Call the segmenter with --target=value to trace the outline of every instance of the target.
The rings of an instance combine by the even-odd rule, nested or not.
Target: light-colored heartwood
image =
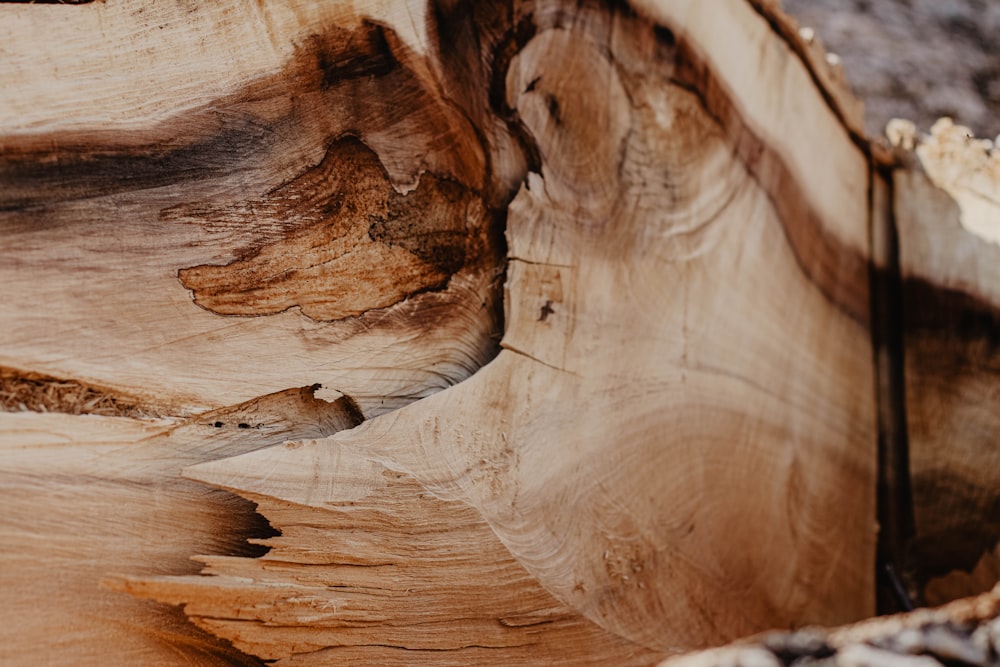
[[[888,347],[872,351],[874,273],[892,271],[889,235],[925,221],[908,188],[941,205],[966,204],[986,186],[875,150],[862,133],[860,106],[810,35],[767,0],[0,3],[0,662],[7,664],[653,664],[673,654],[774,628],[852,622],[875,613],[877,457],[882,436],[899,414],[888,402]],[[981,232],[928,231],[987,258]],[[901,244],[905,277],[911,268],[948,263]],[[972,478],[975,498],[990,502],[991,472]],[[915,268],[933,287],[954,287],[933,269]],[[917,474],[918,518],[931,495]]]

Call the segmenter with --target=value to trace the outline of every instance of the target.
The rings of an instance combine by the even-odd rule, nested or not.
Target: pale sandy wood
[[[364,15],[392,27],[410,47],[424,54],[429,48],[425,31],[426,5],[388,0],[345,0],[330,4],[299,1],[276,2],[239,0],[196,7],[179,1],[140,5],[112,0],[79,7],[5,4],[0,32],[3,47],[5,95],[0,100],[5,133],[34,134],[44,131],[94,130],[95,126],[142,127],[234,92],[262,74],[277,73],[294,53],[296,46],[324,28],[354,26]]]
[[[800,26],[796,17],[782,11],[783,3],[779,0],[751,0],[751,5],[764,16],[773,27],[780,32],[790,48],[807,63],[811,76],[817,80],[831,108],[849,131],[858,137],[865,137],[865,106],[862,100],[851,90],[839,57],[825,48],[822,38],[812,27]]]
[[[115,450],[46,464],[68,447],[31,447],[9,460],[10,493],[25,500],[7,519],[25,535],[10,544],[11,609],[25,609],[34,582],[53,569],[45,543],[78,544],[87,521],[102,516],[81,561],[65,565],[72,588],[51,587],[42,621],[25,633],[9,622],[11,659],[52,660],[42,636],[83,617],[80,664],[116,655],[152,663],[180,647],[232,661],[251,660],[174,621],[180,616],[119,591],[179,605],[197,626],[255,656],[288,664],[427,662],[652,663],[666,654],[774,627],[852,621],[874,612],[876,397],[869,317],[871,164],[856,108],[812,46],[768,2],[502,3],[129,3],[112,1],[83,8],[0,6],[5,101],[0,103],[1,365],[26,399],[34,373],[79,384],[78,397],[170,418],[180,425],[128,446],[132,432],[165,426],[129,420]],[[239,558],[241,539],[256,529],[247,504],[203,481],[250,498],[283,534],[263,559]],[[46,444],[65,432],[64,417],[37,417]],[[51,410],[71,410],[63,393],[42,391]],[[314,396],[347,393],[335,409]],[[34,529],[19,527],[32,516],[49,517]],[[107,629],[126,622],[128,640]]]
[[[995,439],[1000,427],[1000,377],[998,373],[1000,326],[1000,153],[984,142],[970,137],[966,129],[942,120],[927,137],[915,137],[898,123],[892,131],[893,139],[902,146],[915,143],[914,168],[897,170],[893,176],[895,213],[898,226],[902,285],[907,420],[914,488],[916,529],[916,558],[925,579],[944,575],[955,568],[969,572],[983,559],[989,560],[1000,540],[1000,450]],[[995,581],[974,578],[965,584],[978,581],[977,587],[959,586],[956,593],[968,595],[990,587]],[[932,601],[944,601],[945,586],[931,586],[927,592]]]
[[[541,160],[509,207],[505,329],[500,356],[465,382],[333,438],[210,464],[188,473],[249,496],[342,504],[358,473],[388,468],[443,502],[471,506],[530,575],[566,608],[636,646],[665,651],[714,643],[765,628],[860,618],[873,612],[875,405],[868,318],[868,158],[814,85],[807,66],[760,13],[740,3],[710,16],[696,2],[645,7],[654,17],[577,6],[568,22],[555,2],[533,8],[534,32],[511,57],[503,94]],[[122,586],[167,602],[186,602],[195,621],[272,660],[308,651],[318,661],[352,632],[299,628],[283,645],[272,637],[255,647],[242,623],[224,620],[227,608],[272,596],[269,586],[232,583],[256,570],[245,562],[211,560],[208,579],[132,580]],[[397,605],[372,593],[359,595],[367,630],[351,640],[431,650],[441,638],[392,638]],[[373,480],[364,484],[364,504],[392,502]],[[757,62],[759,90],[746,85],[744,67]],[[264,609],[252,616],[280,625],[283,611]],[[465,581],[463,567],[441,564],[449,581]],[[543,659],[573,661],[575,656],[556,650]],[[802,108],[816,111],[802,126]],[[784,91],[795,103],[765,92]],[[825,147],[820,161],[809,145]],[[454,550],[475,551],[456,540]]]
[[[651,664],[664,655],[597,628],[544,590],[497,538],[479,512],[464,502],[436,497],[409,475],[388,469],[345,448],[294,442],[248,454],[238,459],[251,473],[238,479],[241,494],[252,499],[272,524],[281,527],[282,535],[262,542],[272,549],[261,559],[202,557],[204,576],[128,578],[112,585],[139,596],[184,605],[184,612],[200,627],[232,641],[236,647],[279,665],[332,664],[504,664]],[[189,475],[223,488],[232,483],[230,460],[196,466]],[[303,484],[299,476],[304,468],[321,475],[318,485]]]
[[[102,581],[113,575],[194,574],[200,567],[189,559],[195,553],[252,554],[261,550],[248,545],[246,540],[272,532],[247,500],[180,478],[183,465],[280,443],[289,438],[314,437],[354,425],[360,416],[348,405],[317,400],[308,389],[285,392],[214,412],[181,424],[127,418],[27,413],[0,413],[0,648],[0,663],[21,665],[138,664],[253,664],[252,658],[188,624],[179,609],[150,604],[102,587]]]

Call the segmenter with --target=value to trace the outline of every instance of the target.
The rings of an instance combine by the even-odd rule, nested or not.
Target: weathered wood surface
[[[134,398],[161,414],[188,414],[232,405],[288,388],[320,384],[351,395],[368,414],[378,414],[459,381],[495,354],[499,301],[497,202],[487,201],[485,152],[465,115],[444,97],[425,57],[427,35],[405,38],[418,20],[404,3],[366,9],[364,18],[347,4],[230,2],[192,9],[182,2],[151,6],[112,2],[73,7],[4,5],[0,40],[4,45],[0,207],[4,212],[4,242],[0,248],[6,335],[0,365],[75,380]]]
[[[879,400],[887,381],[871,344],[869,268],[884,261],[874,233],[899,215],[874,169],[858,105],[842,87],[840,74],[771,2],[423,2],[109,2],[76,7],[0,5],[0,278],[3,282],[0,394],[7,409],[49,410],[49,414],[1,414],[3,530],[0,657],[12,663],[196,661],[216,665],[262,658],[288,665],[367,661],[380,664],[561,663],[652,664],[671,652],[715,644],[767,628],[849,622],[874,613],[877,442],[897,416]],[[238,496],[251,501],[281,535],[275,536]],[[183,605],[190,626],[175,611],[142,598]]]
[[[227,409],[206,413],[183,424],[116,417],[0,412],[0,507],[4,508],[0,525],[0,661],[4,664],[168,664],[188,659],[200,664],[244,664],[248,657],[186,623],[180,610],[140,603],[109,589],[102,583],[112,575],[194,574],[200,567],[189,558],[198,552],[253,556],[263,552],[246,541],[274,533],[249,503],[231,494],[182,478],[181,469],[186,465],[282,443],[286,440],[321,436],[358,423],[357,413],[343,404],[314,399],[310,390],[292,390]]]
[[[910,167],[893,173],[893,199],[899,235],[907,426],[914,488],[916,532],[913,557],[922,566],[924,580],[943,576],[954,570],[995,571],[1000,562],[994,552],[1000,545],[1000,446],[996,443],[1000,425],[1000,223],[1000,153],[989,142],[973,139],[965,128],[941,120],[910,156]],[[979,576],[953,587],[929,586],[928,601],[935,602],[979,592],[997,580]],[[904,144],[915,139],[904,123],[896,125],[896,141]]]
[[[704,651],[666,660],[659,667],[780,667],[784,665],[798,667],[820,664],[832,667],[940,667],[957,664],[973,667],[992,667],[1000,662],[1000,584],[989,593],[956,601],[936,609],[921,609],[910,613],[878,618],[836,629],[812,628],[790,633],[775,632],[747,639],[726,647]]]

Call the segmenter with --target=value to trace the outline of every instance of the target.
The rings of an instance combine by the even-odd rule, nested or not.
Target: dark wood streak
[[[127,138],[120,132],[57,133],[13,139],[0,137],[0,211],[18,211],[62,202],[155,188],[224,176],[240,170],[249,159],[274,145],[275,135],[272,128],[257,118],[232,114],[225,116],[205,110],[164,122],[161,127],[146,131],[140,131]]]
[[[706,110],[720,125],[737,155],[774,205],[782,224],[782,228],[804,275],[836,306],[865,328],[870,324],[869,259],[843,243],[827,227],[820,214],[811,205],[801,182],[781,156],[757,135],[744,120],[732,95],[689,41],[681,37],[676,40],[676,69],[672,81],[696,95]],[[868,226],[868,220],[858,220],[856,224]]]
[[[348,35],[336,30],[329,35],[315,36],[296,61],[315,62],[324,99],[331,104],[331,115],[348,114],[350,136],[330,143],[323,161],[252,205],[240,204],[253,212],[249,217],[216,212],[215,219],[230,217],[229,224],[252,225],[263,211],[273,220],[297,219],[302,222],[271,244],[240,251],[236,260],[223,266],[207,265],[180,270],[178,277],[194,294],[196,303],[218,314],[252,316],[275,314],[296,306],[308,317],[325,321],[356,317],[371,310],[386,308],[422,292],[444,289],[455,272],[493,258],[487,248],[499,235],[489,229],[498,219],[477,196],[485,178],[473,155],[463,155],[463,142],[474,146],[481,140],[472,127],[472,136],[457,136],[445,102],[435,96],[431,85],[414,74],[419,64],[389,29],[365,20],[359,29]],[[396,194],[387,170],[364,137],[378,131],[399,135],[414,162],[420,163],[422,151],[441,148],[445,174],[424,173],[414,193]]]
[[[906,342],[906,379],[909,428],[916,466],[913,479],[917,524],[916,551],[927,578],[942,575],[954,569],[971,570],[982,555],[1000,541],[1000,488],[995,471],[1000,458],[995,431],[1000,422],[1000,395],[994,388],[1000,380],[1000,307],[978,295],[960,289],[943,287],[918,276],[905,276],[902,284],[904,333]],[[964,438],[966,449],[955,446],[954,438]],[[963,452],[975,452],[975,461],[965,460]],[[967,471],[978,471],[974,479]],[[959,423],[963,432],[954,432]]]
[[[486,212],[482,206],[474,207],[475,195],[462,185],[425,173],[415,191],[403,196],[393,189],[387,173],[372,151],[355,138],[348,137],[333,143],[322,163],[255,203],[193,211],[198,220],[215,220],[217,226],[250,226],[261,214],[298,223],[279,239],[268,244],[239,251],[237,259],[224,265],[204,265],[180,270],[178,276],[184,286],[193,292],[196,304],[222,315],[258,316],[275,314],[296,306],[311,319],[327,321],[355,317],[373,309],[388,307],[420,292],[445,288],[451,276],[465,266],[467,255],[475,257],[474,238],[486,221],[472,211]]]
[[[773,203],[782,222],[782,228],[804,274],[834,304],[862,326],[869,326],[869,258],[845,245],[825,224],[821,215],[810,203],[801,180],[776,151],[758,136],[744,119],[732,95],[693,44],[672,26],[662,25],[640,15],[627,0],[588,0],[577,4],[576,13],[581,14],[585,8],[607,12],[621,19],[643,23],[661,47],[656,56],[673,83],[696,95],[705,110],[723,130],[736,154]],[[491,109],[507,121],[512,134],[518,138],[532,170],[539,171],[537,150],[530,136],[526,136],[515,113],[503,102],[503,84],[511,57],[538,33],[551,28],[565,27],[567,17],[563,12],[547,9],[541,12],[535,3],[522,3],[508,14],[493,10],[516,22],[499,40],[492,35],[497,30],[490,25],[491,44],[497,43],[496,50],[491,55],[495,69],[491,77],[490,93]],[[845,128],[845,132],[862,153],[867,155],[856,137]],[[615,23],[610,20],[590,24],[607,28]],[[476,11],[491,17],[486,9],[477,6]],[[441,19],[440,3],[432,3]],[[448,25],[455,25],[457,20],[448,15]],[[868,225],[868,220],[858,220],[858,225]],[[507,6],[499,2],[482,4]],[[460,34],[470,32],[465,26]],[[827,96],[828,105],[835,103]]]
[[[1000,307],[979,296],[964,290],[935,284],[924,278],[912,276],[903,276],[903,322],[907,333],[930,332],[947,335],[965,343],[980,342],[986,345],[988,356],[1000,354]]]
[[[479,191],[483,184],[482,151],[478,139],[435,94],[434,83],[421,77],[417,57],[389,28],[364,20],[356,30],[334,27],[300,45],[282,73],[255,81],[233,94],[165,120],[152,129],[126,132],[116,130],[53,133],[0,138],[0,211],[172,185],[245,172],[280,151],[302,150],[298,140],[320,149],[345,133],[360,136],[393,131],[412,140],[412,160],[422,157],[427,167]],[[407,105],[395,103],[394,99],[406,99]]]
[[[255,81],[233,94],[130,136],[114,131],[84,135],[57,134],[0,140],[0,210],[20,212],[120,193],[140,201],[149,190],[220,178],[225,183],[250,179],[267,189],[259,196],[219,205],[211,188],[206,201],[198,201],[199,189],[186,189],[181,204],[164,209],[159,219],[164,225],[197,224],[220,240],[214,241],[234,258],[226,264],[179,267],[178,278],[193,292],[196,304],[221,315],[266,316],[297,306],[315,320],[337,320],[388,307],[422,292],[445,289],[452,275],[463,269],[493,271],[496,255],[492,248],[502,243],[503,215],[483,204],[479,195],[485,183],[482,138],[453,105],[440,97],[424,63],[389,28],[365,19],[354,30],[334,27],[305,41],[281,73]],[[392,182],[402,169],[419,184],[414,192],[401,196]],[[327,155],[319,164],[309,165],[305,149]],[[292,169],[295,176],[275,186],[266,181]]]
[[[994,548],[1000,539],[1000,490],[985,488],[967,477],[941,468],[936,468],[915,474],[913,479],[920,533],[914,543],[914,550],[922,566],[922,584],[932,577],[945,575],[955,570],[971,572],[983,555]]]
[[[387,35],[387,29],[373,21],[363,20],[361,29],[355,32],[350,39],[349,48],[341,50],[329,48],[319,36],[315,36],[311,41],[315,51],[317,65],[322,74],[322,83],[324,88],[333,88],[346,80],[361,79],[368,77],[381,78],[389,75],[402,66],[399,60],[395,57]]]
[[[532,140],[515,113],[505,103],[505,81],[511,60],[535,33],[531,5],[499,0],[485,0],[478,2],[455,2],[451,0],[429,0],[426,25],[434,52],[431,60],[441,73],[440,83],[444,97],[457,107],[475,129],[486,151],[486,177],[483,196],[493,209],[505,209],[516,194],[528,171],[540,171],[540,160]]]

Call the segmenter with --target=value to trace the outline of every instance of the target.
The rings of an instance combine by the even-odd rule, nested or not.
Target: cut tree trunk
[[[976,355],[975,339],[949,337],[951,312],[909,306],[915,284],[952,298],[942,272],[956,256],[921,254],[899,240],[906,317],[893,315],[893,286],[900,287],[893,230],[934,224],[907,189],[963,207],[960,196],[931,184],[914,158],[873,147],[863,134],[860,106],[843,87],[841,74],[771,1],[606,1],[140,3],[111,0],[79,6],[0,4],[0,281],[0,395],[1,503],[0,659],[6,664],[170,663],[227,664],[652,664],[675,652],[718,644],[766,629],[853,622],[876,612],[876,572],[894,563],[914,586],[975,560],[996,543],[997,526],[980,521],[959,556],[935,545],[935,535],[961,532],[972,514],[940,528],[938,489],[985,517],[996,504],[991,445],[955,426],[940,437],[962,441],[946,454],[919,426],[967,407],[944,398],[949,371],[932,367],[939,354]],[[908,431],[914,444],[915,517],[906,464]],[[969,386],[990,388],[988,354]],[[961,286],[991,304],[988,283]],[[921,399],[926,376],[945,387]],[[994,336],[996,321],[975,320]]]
[[[942,119],[908,159],[914,168],[900,168],[893,173],[894,202],[898,227],[905,362],[906,413],[915,504],[916,535],[912,558],[922,566],[929,602],[940,602],[985,590],[1000,579],[1000,446],[996,445],[1000,424],[1000,181],[1000,152],[987,143],[970,137],[967,129]],[[946,578],[952,570],[965,571]]]

